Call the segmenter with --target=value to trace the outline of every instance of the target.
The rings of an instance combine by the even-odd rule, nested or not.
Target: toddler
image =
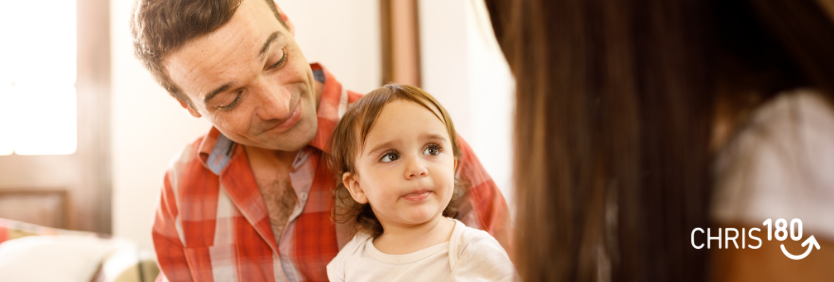
[[[486,232],[468,227],[451,217],[456,212],[449,206],[450,202],[463,195],[462,186],[454,175],[461,154],[457,146],[455,129],[447,112],[431,95],[416,87],[404,85],[389,84],[366,95],[349,108],[336,127],[330,141],[329,165],[341,182],[334,192],[336,203],[333,213],[334,221],[355,225],[356,234],[326,267],[330,281],[512,281],[515,277],[515,270],[504,249]]]

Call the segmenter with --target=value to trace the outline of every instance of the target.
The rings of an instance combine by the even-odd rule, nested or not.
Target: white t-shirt
[[[449,241],[408,254],[398,255],[385,254],[376,249],[370,236],[365,233],[359,233],[349,242],[327,266],[327,271],[330,281],[512,281],[516,276],[514,267],[505,251],[495,239],[486,232],[468,227],[459,221],[455,220],[454,230]]]
[[[724,223],[746,223],[762,228],[764,221],[771,218],[773,222],[782,217],[788,222],[795,218],[801,219],[803,226],[803,238],[813,235],[819,237],[834,238],[834,107],[819,93],[813,90],[804,89],[782,94],[753,112],[751,119],[719,153],[715,169],[716,182],[713,201],[712,218]]]

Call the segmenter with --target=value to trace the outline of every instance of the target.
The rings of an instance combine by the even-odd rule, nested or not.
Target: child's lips
[[[431,190],[419,190],[403,195],[402,198],[409,201],[421,201],[429,197],[430,194],[433,193]]]

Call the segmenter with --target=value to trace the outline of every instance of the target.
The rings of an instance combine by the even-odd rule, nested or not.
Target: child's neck
[[[455,224],[453,221],[441,216],[439,216],[434,219],[425,223],[416,225],[409,225],[387,224],[381,222],[384,230],[383,234],[374,239],[373,243],[375,248],[386,254],[406,254],[414,252],[445,242],[449,241]]]

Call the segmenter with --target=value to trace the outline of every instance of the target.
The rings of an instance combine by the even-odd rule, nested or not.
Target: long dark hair
[[[834,73],[834,27],[818,3],[808,0],[701,0],[486,0],[495,32],[516,81],[515,160],[514,165],[517,208],[514,260],[523,281],[704,281],[707,276],[707,253],[690,247],[689,234],[694,227],[708,227],[712,185],[709,171],[713,152],[710,146],[718,104],[727,105],[729,118],[738,118],[737,113],[758,105],[780,91],[808,85],[831,93]]]

